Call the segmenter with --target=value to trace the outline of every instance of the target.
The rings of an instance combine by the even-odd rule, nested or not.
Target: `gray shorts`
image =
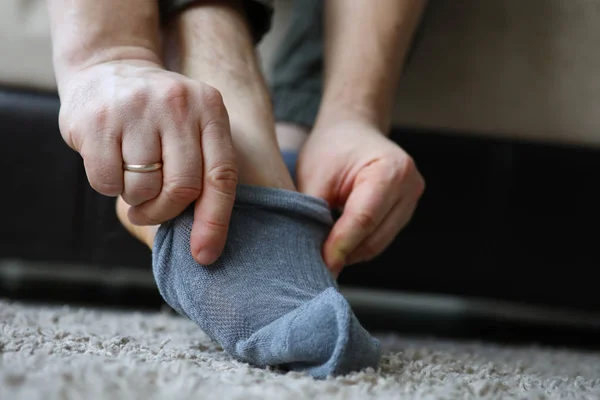
[[[252,31],[256,44],[260,41],[266,32],[268,32],[271,26],[274,4],[274,0],[243,0],[243,6],[250,23],[250,27]],[[197,3],[200,0],[157,0],[159,6],[161,17],[161,23],[165,24],[176,14]]]
[[[294,0],[290,18],[290,25],[280,47],[276,53],[271,78],[271,89],[276,120],[294,123],[310,128],[314,123],[319,107],[322,93],[323,33],[323,0]]]

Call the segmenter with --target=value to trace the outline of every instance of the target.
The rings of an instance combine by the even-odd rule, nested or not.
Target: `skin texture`
[[[323,251],[325,261],[334,274],[339,274],[344,266],[369,259],[381,253],[410,219],[424,190],[424,181],[411,157],[388,138],[393,99],[404,58],[424,5],[424,1],[388,0],[369,2],[358,0],[327,0],[326,5],[326,40],[324,97],[316,123],[300,154],[298,169],[299,191],[326,199],[332,207],[342,208],[343,212],[326,242]],[[239,7],[217,2],[204,2],[180,15],[167,33],[167,42],[174,53],[166,55],[167,64],[192,80],[217,87],[226,108],[235,157],[240,168],[233,180],[294,190],[293,185],[277,150],[277,141],[287,148],[298,146],[303,136],[301,130],[287,124],[280,124],[277,140],[264,80],[259,72],[247,29]],[[216,248],[205,248],[200,243],[216,242],[221,232],[226,232],[226,219],[205,219],[213,208],[196,204],[196,220],[192,237],[192,251],[217,254]],[[132,210],[123,197],[117,202],[117,214],[128,230],[151,248],[156,226],[137,226],[131,223]],[[227,189],[215,197],[230,203],[231,192]]]
[[[170,29],[166,39],[179,47],[181,74],[165,70],[169,55],[163,56],[156,3],[145,0],[47,0],[52,30],[54,64],[61,102],[59,125],[65,142],[81,154],[90,184],[97,191],[108,196],[120,196],[120,201],[128,205],[126,223],[130,225],[153,226],[175,217],[191,204],[195,203],[195,217],[191,241],[191,251],[199,263],[210,264],[218,258],[224,246],[238,181],[268,186],[295,189],[278,152],[266,87],[257,67],[251,35],[238,2],[204,1],[183,14]],[[123,172],[123,163],[143,164],[163,161],[164,169],[150,173]]]
[[[324,246],[323,254],[328,267],[336,274],[340,273],[344,266],[371,259],[381,253],[409,221],[425,188],[425,183],[412,158],[402,149],[386,137],[390,130],[393,101],[405,57],[425,4],[422,0],[380,0],[373,2],[358,0],[326,0],[325,5],[325,81],[324,94],[316,123],[300,154],[297,168],[299,191],[326,199],[332,207],[343,208],[342,216],[336,223]]]
[[[238,179],[240,183],[296,190],[279,150],[268,89],[261,72],[248,26],[240,7],[234,2],[206,1],[188,9],[177,17],[165,32],[165,66],[195,81],[201,81],[219,89],[226,107],[238,171]],[[117,214],[123,225],[135,236],[151,248],[158,226],[134,226],[127,217],[131,208],[121,197],[117,202]],[[213,203],[206,202],[196,206],[195,224],[200,223],[199,229],[193,229],[191,247],[194,254],[202,249],[197,247],[201,240],[212,233],[206,231],[202,215],[206,215],[201,208]],[[224,233],[227,228],[225,224],[220,224]],[[215,224],[211,222],[210,227],[215,228]]]

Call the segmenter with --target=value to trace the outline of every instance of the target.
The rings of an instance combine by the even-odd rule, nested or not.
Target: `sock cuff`
[[[280,210],[286,212],[294,212],[329,226],[333,226],[333,218],[327,202],[320,198],[293,191],[276,188],[272,188],[250,185],[238,184],[236,195],[236,205],[248,205]]]

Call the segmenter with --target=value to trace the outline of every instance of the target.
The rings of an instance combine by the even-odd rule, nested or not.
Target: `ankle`
[[[276,136],[281,151],[298,152],[302,147],[308,136],[309,130],[305,127],[294,123],[284,122],[277,122],[275,126]]]
[[[115,204],[117,217],[122,225],[131,235],[144,244],[152,251],[154,239],[159,226],[140,226],[134,225],[129,221],[128,214],[130,207],[119,195]]]
[[[239,176],[239,183],[250,185],[283,189],[293,191],[297,190],[277,146],[274,142],[258,139],[253,143],[250,137],[245,137],[245,139],[236,141],[234,140],[237,151],[237,156]]]

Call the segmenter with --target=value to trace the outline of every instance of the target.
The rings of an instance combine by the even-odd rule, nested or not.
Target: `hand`
[[[318,122],[301,151],[298,162],[297,175],[299,190],[304,193],[325,199],[332,208],[343,207],[342,215],[335,224],[324,245],[323,254],[326,264],[336,277],[344,266],[372,259],[383,251],[410,220],[424,189],[424,181],[411,157],[372,125],[357,119],[346,119],[326,123]]]
[[[224,246],[233,205],[237,180],[237,170],[228,117],[221,95],[216,89],[172,72],[166,71],[159,65],[145,61],[113,61],[90,66],[73,74],[60,88],[62,104],[59,119],[60,130],[65,142],[82,156],[90,185],[99,193],[109,196],[120,196],[131,206],[128,216],[134,225],[157,225],[177,216],[195,200],[195,218],[191,235],[191,250],[198,263],[210,264],[218,258]],[[146,173],[124,171],[123,164],[149,164],[163,161],[163,170]]]

